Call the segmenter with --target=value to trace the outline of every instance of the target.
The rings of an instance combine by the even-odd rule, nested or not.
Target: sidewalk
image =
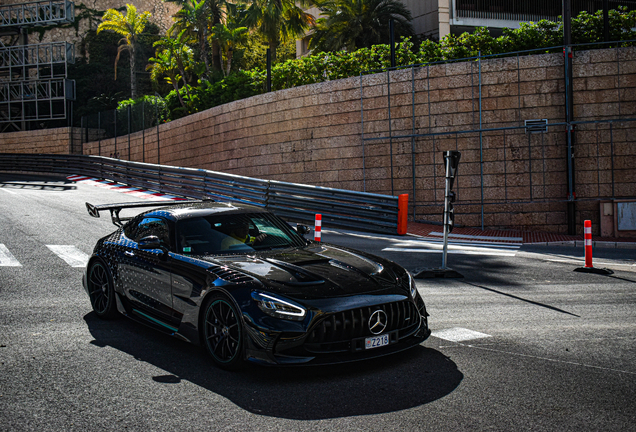
[[[452,240],[483,242],[491,242],[505,244],[513,244],[554,245],[583,247],[584,243],[583,235],[569,235],[544,232],[538,232],[511,230],[482,230],[478,228],[463,228],[455,227],[448,238]],[[439,240],[443,239],[443,226],[416,222],[408,222],[407,233],[413,235]],[[601,248],[617,248],[636,249],[636,238],[614,238],[593,236],[593,246]]]

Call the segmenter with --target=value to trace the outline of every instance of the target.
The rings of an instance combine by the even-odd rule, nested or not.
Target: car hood
[[[312,299],[365,294],[395,294],[408,295],[408,281],[403,281],[407,277],[404,270],[392,262],[331,245],[320,244],[301,248],[288,249],[280,252],[257,253],[250,255],[236,255],[221,257],[210,257],[209,260],[251,276],[257,279],[272,291],[302,299]]]

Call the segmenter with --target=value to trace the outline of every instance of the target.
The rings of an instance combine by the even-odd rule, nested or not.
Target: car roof
[[[194,217],[206,217],[214,214],[218,215],[222,214],[226,215],[233,214],[258,213],[267,213],[268,211],[262,208],[255,206],[241,203],[231,202],[222,202],[207,200],[202,202],[182,203],[176,203],[175,205],[162,207],[150,210],[141,214],[146,217],[151,216],[163,217],[176,222],[177,221]]]

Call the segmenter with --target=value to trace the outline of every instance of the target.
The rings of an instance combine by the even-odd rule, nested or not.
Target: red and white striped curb
[[[178,201],[185,200],[185,198],[144,189],[107,180],[78,175],[71,175],[66,178],[71,181],[109,189],[128,194],[139,198],[153,200],[173,200]]]

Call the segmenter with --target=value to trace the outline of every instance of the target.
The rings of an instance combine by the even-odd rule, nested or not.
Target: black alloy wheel
[[[97,316],[103,319],[108,319],[113,318],[116,314],[114,289],[112,279],[105,265],[101,261],[97,261],[90,265],[87,275],[87,282],[90,300],[93,309]]]
[[[204,310],[203,327],[204,346],[216,365],[224,369],[233,370],[241,366],[243,362],[243,335],[240,318],[235,306],[228,300],[224,297],[218,296],[214,296],[207,304]]]

